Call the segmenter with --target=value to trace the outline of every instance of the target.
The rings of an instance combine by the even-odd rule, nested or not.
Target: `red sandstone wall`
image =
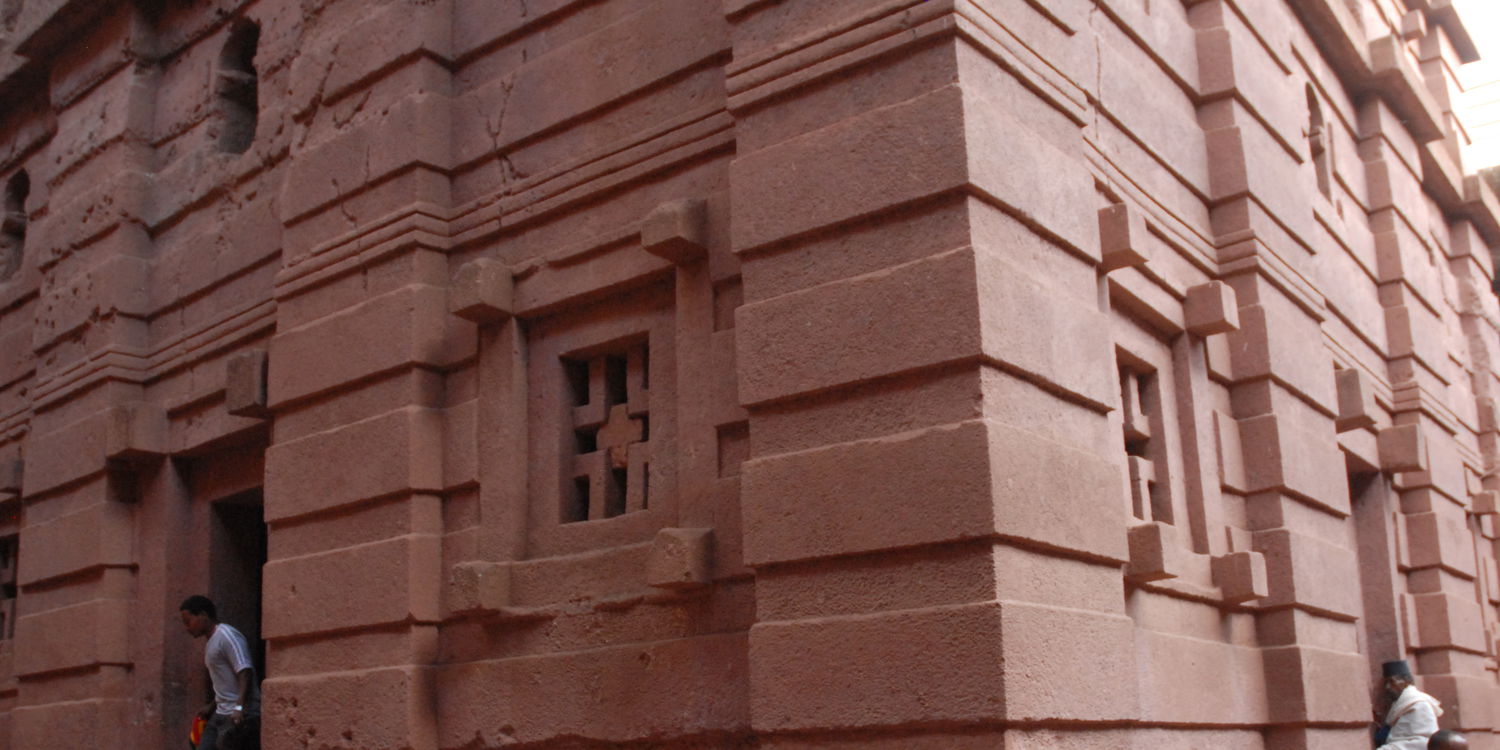
[[[227,618],[267,641],[267,748],[737,747],[1362,748],[1378,662],[1408,657],[1476,748],[1500,748],[1496,661],[1500,638],[1497,326],[1491,248],[1500,245],[1496,198],[1458,165],[1453,69],[1475,51],[1446,3],[1388,0],[477,0],[127,2],[0,1],[0,186],[30,185],[1,238],[0,329],[0,538],[20,541],[14,577],[15,634],[0,641],[0,745],[23,748],[175,746],[203,688],[199,652],[173,619],[182,596],[207,590],[224,600]],[[267,525],[261,616],[229,553],[247,512]],[[244,77],[234,73],[254,22],[255,137],[243,141]]]

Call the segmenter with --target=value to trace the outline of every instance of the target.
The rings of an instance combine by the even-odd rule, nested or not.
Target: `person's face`
[[[1398,696],[1410,683],[1405,678],[1394,676],[1385,678],[1384,689],[1388,696],[1394,697]]]
[[[206,614],[194,614],[184,610],[179,612],[181,620],[186,631],[193,637],[203,637],[209,634],[211,627],[210,621]]]

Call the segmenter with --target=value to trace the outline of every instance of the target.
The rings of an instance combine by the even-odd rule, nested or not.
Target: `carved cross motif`
[[[628,467],[628,449],[630,445],[641,442],[643,437],[643,425],[640,419],[630,418],[627,404],[616,404],[610,408],[608,419],[596,434],[597,447],[606,452],[608,465],[612,468],[619,469]]]
[[[574,447],[573,466],[565,481],[561,519],[563,523],[606,519],[647,508],[650,441],[648,344],[643,341],[623,346],[618,350],[563,362],[573,395],[571,441]]]

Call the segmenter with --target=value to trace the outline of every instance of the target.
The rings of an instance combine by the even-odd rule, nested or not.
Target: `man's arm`
[[[241,722],[243,718],[243,706],[248,702],[250,695],[249,691],[252,681],[253,669],[247,667],[238,671],[235,676],[238,694],[241,708],[232,712],[231,717],[232,721],[237,724]]]
[[[205,698],[205,706],[198,712],[198,716],[206,720],[212,717],[216,709],[216,697],[212,682],[212,676],[205,666],[204,672]]]

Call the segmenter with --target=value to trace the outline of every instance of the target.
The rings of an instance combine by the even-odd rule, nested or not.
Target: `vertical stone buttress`
[[[1134,672],[1135,650],[1120,594],[1119,567],[1127,558],[1122,488],[1112,448],[1110,348],[1099,300],[1100,239],[1093,184],[1082,158],[1087,80],[1094,62],[1081,3],[1050,15],[1016,4],[1007,18],[975,2],[728,3],[735,43],[728,84],[738,143],[731,179],[733,245],[744,266],[745,305],[739,312],[740,399],[750,413],[751,456],[743,476],[746,559],[756,572],[757,619],[750,636],[751,723],[767,747],[821,746],[875,730],[950,747],[1030,741],[1029,724],[1125,721],[1137,712]],[[1028,49],[1050,49],[1048,66]],[[1062,688],[1108,683],[1108,691]]]
[[[280,184],[278,206],[283,238],[282,264],[275,280],[277,327],[268,349],[268,406],[275,419],[266,460],[265,516],[269,529],[269,560],[264,573],[264,629],[268,652],[263,741],[267,747],[293,747],[311,741],[345,741],[364,747],[435,748],[437,743],[432,674],[440,600],[443,466],[443,366],[464,356],[446,309],[443,213],[449,203],[451,3],[332,4],[303,35],[291,72],[287,102],[292,162]]]
[[[29,216],[26,265],[10,283],[34,289],[35,298],[8,312],[30,318],[31,383],[26,404],[28,423],[22,444],[20,558],[16,578],[20,595],[13,667],[18,682],[9,735],[18,746],[61,746],[62,742],[108,743],[112,728],[129,724],[140,710],[129,677],[137,667],[151,668],[134,643],[138,634],[136,590],[140,551],[135,531],[139,481],[159,468],[166,445],[166,413],[144,397],[151,242],[147,228],[152,160],[149,133],[155,107],[150,27],[128,6],[107,10],[85,34],[88,41],[61,51],[43,75],[56,130],[44,148],[27,160],[34,204],[48,207]],[[57,49],[56,29],[29,29],[30,54]]]

